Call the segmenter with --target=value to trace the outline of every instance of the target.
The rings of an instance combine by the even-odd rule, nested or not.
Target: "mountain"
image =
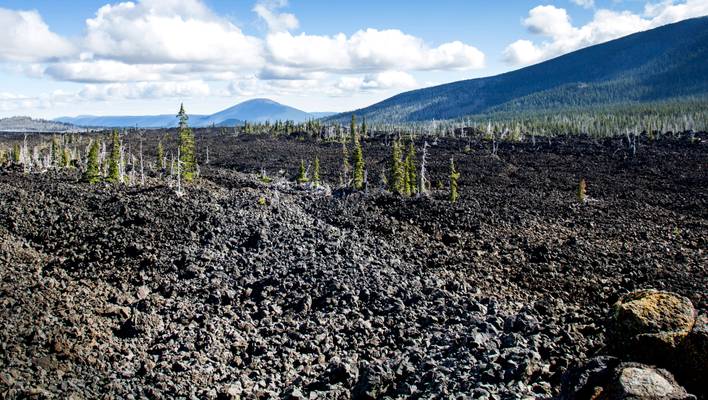
[[[452,119],[468,115],[489,114],[501,111],[537,111],[568,107],[579,107],[662,100],[678,97],[708,95],[708,21],[708,17],[701,17],[649,30],[576,51],[542,63],[492,77],[466,80],[403,93],[368,107],[330,117],[330,120],[347,121],[352,113],[372,121],[388,121],[405,122],[438,119]]]
[[[280,120],[292,120],[296,122],[303,122],[313,118],[309,113],[284,105],[268,99],[252,99],[244,102],[209,116],[199,122],[204,125],[218,124],[226,120],[236,120],[254,122],[260,122]]]
[[[190,125],[194,127],[201,127],[214,125],[219,126],[233,126],[247,121],[252,122],[260,122],[282,120],[291,120],[297,122],[304,122],[310,119],[314,119],[334,114],[332,113],[308,113],[276,102],[268,99],[252,99],[211,115],[190,115]],[[132,127],[136,126],[144,128],[164,128],[177,126],[177,118],[173,115],[158,115],[154,116],[83,116],[58,118],[54,121],[69,123],[82,126],[101,127]]]
[[[19,116],[19,117],[0,118],[0,131],[5,132],[75,132],[83,129],[73,125],[56,121],[50,121],[38,119],[34,119],[27,117]]]
[[[143,128],[164,128],[177,126],[177,119],[175,115],[157,115],[153,116],[93,116],[61,117],[54,120],[57,121],[81,126],[94,127],[133,127],[137,126]],[[204,116],[194,115],[196,116],[190,116],[190,120],[194,119],[198,120]]]

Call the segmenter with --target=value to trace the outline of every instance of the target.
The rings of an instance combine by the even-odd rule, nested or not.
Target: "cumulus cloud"
[[[338,89],[344,94],[354,91],[372,91],[392,89],[411,89],[419,86],[415,78],[406,72],[398,71],[386,71],[376,74],[371,74],[363,76],[354,76],[342,77],[335,86]]]
[[[571,0],[573,3],[579,6],[584,8],[589,9],[593,8],[595,5],[594,0]]]
[[[75,52],[74,46],[67,40],[52,32],[37,11],[16,11],[0,8],[0,61],[25,62],[31,62],[42,61],[69,56]]]
[[[393,69],[418,70],[442,70],[483,68],[485,60],[484,54],[476,48],[457,41],[443,44],[435,48],[431,48],[418,38],[394,29],[385,30],[368,29],[359,31],[349,37],[341,33],[333,36],[311,35],[304,34],[294,35],[289,32],[278,32],[267,35],[266,46],[271,59],[276,63],[287,66],[313,70],[342,71],[386,70]]]
[[[184,82],[142,82],[126,84],[127,83],[119,83],[99,85],[86,85],[77,95],[83,100],[135,99],[154,98],[186,98],[207,96],[211,93],[209,85],[202,81],[188,81]]]
[[[525,40],[519,40],[507,46],[503,53],[505,61],[514,65],[526,65],[541,61],[585,47],[611,40],[637,32],[694,17],[708,15],[708,3],[704,0],[687,0],[679,3],[670,0],[657,4],[648,4],[642,16],[628,11],[614,11],[606,9],[597,10],[592,20],[583,26],[577,27],[573,25],[566,10],[551,5],[539,6],[531,9],[523,24],[531,33],[543,36],[548,39],[538,44]]]
[[[265,21],[270,31],[277,32],[287,31],[295,29],[299,27],[299,21],[293,14],[285,13],[278,13],[277,10],[287,5],[287,0],[261,0],[254,6],[253,10],[259,17]]]
[[[59,90],[34,96],[27,96],[6,92],[0,92],[0,110],[5,112],[19,110],[24,111],[28,109],[46,109],[64,105],[76,104],[84,102],[109,101],[124,99],[147,99],[170,98],[180,99],[205,97],[214,94],[206,82],[197,80],[198,81],[170,82],[147,82],[100,84],[86,84],[80,90],[73,92]]]
[[[205,63],[228,64],[238,66],[259,66],[262,62],[261,40],[247,35],[229,21],[215,15],[200,0],[143,0],[137,3],[125,2],[101,7],[94,17],[86,21],[87,32],[84,42],[85,49],[99,58],[111,59],[135,64],[154,63]]]

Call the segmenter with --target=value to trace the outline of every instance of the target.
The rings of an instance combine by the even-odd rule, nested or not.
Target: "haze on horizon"
[[[631,1],[611,0],[523,0],[489,10],[482,4],[459,0],[419,4],[400,1],[381,2],[363,1],[353,5],[348,2],[261,0],[249,3],[211,0],[140,0],[133,2],[78,1],[64,4],[48,1],[2,0],[0,10],[0,117],[19,115],[46,118],[82,115],[137,115],[170,113],[183,100],[191,114],[209,114],[251,98],[268,98],[309,112],[326,111],[345,111],[369,105],[406,90],[504,72],[639,31],[708,14],[708,0]]]

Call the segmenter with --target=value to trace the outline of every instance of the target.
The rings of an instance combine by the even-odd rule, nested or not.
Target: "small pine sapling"
[[[163,141],[159,141],[158,143],[157,150],[157,154],[158,164],[161,171],[164,172],[166,168],[166,161],[164,149],[162,142]]]
[[[354,189],[358,190],[362,190],[364,188],[365,178],[365,168],[361,143],[359,135],[354,135],[354,151],[353,158],[354,164],[353,183]]]
[[[108,181],[114,183],[123,183],[123,177],[121,173],[121,161],[122,157],[121,156],[122,150],[118,130],[114,130],[112,134],[112,147],[109,159],[108,177],[107,178]]]
[[[450,174],[449,178],[450,184],[450,202],[454,203],[458,201],[459,197],[458,188],[458,179],[460,178],[460,174],[455,167],[454,158],[451,158],[450,163]]]
[[[99,161],[98,162],[100,144],[98,138],[92,142],[88,155],[86,169],[84,173],[84,178],[88,183],[93,184],[100,182]]]
[[[578,185],[577,192],[577,196],[578,200],[581,204],[585,204],[587,200],[586,191],[587,187],[586,182],[584,178],[581,178]]]
[[[188,117],[182,104],[177,116],[179,119],[179,145],[180,155],[179,159],[180,163],[180,171],[185,182],[190,182],[194,179],[197,168],[196,157],[196,146],[194,134],[188,125]]]
[[[299,172],[297,178],[297,182],[303,184],[309,182],[309,180],[307,176],[307,171],[305,165],[304,160],[301,160],[301,163],[299,168]]]
[[[320,162],[318,157],[316,156],[314,161],[313,170],[313,177],[312,181],[315,186],[319,187],[321,183],[320,172]]]
[[[62,151],[61,152],[61,164],[62,168],[69,168],[71,165],[71,155],[70,151],[68,147],[63,147]]]
[[[22,159],[21,150],[19,143],[16,143],[13,147],[12,158],[12,162],[15,164],[20,164]]]
[[[58,138],[56,135],[52,137],[51,146],[51,167],[56,168],[59,166],[60,156],[60,147]]]

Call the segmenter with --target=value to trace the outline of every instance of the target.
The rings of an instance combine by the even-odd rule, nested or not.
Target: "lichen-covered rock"
[[[562,378],[562,385],[559,400],[660,400],[696,400],[695,396],[689,393],[677,383],[673,376],[669,371],[638,363],[621,363],[614,357],[597,357],[586,362],[582,365],[566,372]]]
[[[614,353],[638,361],[653,364],[665,365],[671,360],[675,359],[677,349],[694,326],[696,312],[690,300],[684,297],[669,292],[648,289],[631,292],[621,297],[618,302],[614,304],[608,328],[608,346]]]
[[[683,400],[697,399],[696,397],[690,394],[682,387],[678,384],[670,372],[663,369],[655,368],[641,364],[633,363],[625,363],[619,365],[615,370],[615,374],[607,388],[597,395],[597,400]]]

